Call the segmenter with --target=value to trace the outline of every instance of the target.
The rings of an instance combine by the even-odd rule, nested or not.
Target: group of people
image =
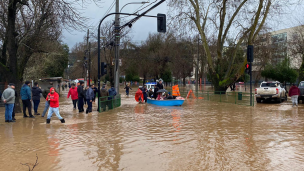
[[[82,81],[80,81],[78,86],[77,89],[75,83],[72,83],[68,93],[67,98],[69,98],[71,97],[73,104],[73,109],[76,109],[76,104],[78,107],[79,113],[84,112],[84,104],[88,104],[88,108],[86,110],[86,114],[91,113],[92,111],[92,105],[95,101],[98,90],[95,86],[94,84],[90,85],[85,88],[84,87],[84,82]],[[115,96],[116,96],[116,91],[113,85],[107,92],[105,85],[103,85],[101,90],[100,91],[100,97],[104,97],[104,98],[101,98],[101,101],[105,101],[110,100]],[[112,108],[111,104],[101,103],[101,108],[105,111],[106,109],[107,104],[109,108]],[[104,96],[108,96],[110,97],[106,97]]]
[[[80,81],[80,83],[76,89],[76,87],[75,83],[72,83],[68,93],[67,98],[71,97],[73,104],[73,109],[76,109],[76,105],[78,102],[78,109],[80,113],[83,112],[84,112],[84,104],[88,104],[88,108],[86,110],[86,114],[91,113],[92,111],[92,103],[95,102],[96,96],[97,91],[98,91],[94,84],[87,86],[84,90],[84,82],[82,81]]]
[[[21,88],[20,94],[22,102],[23,108],[23,117],[26,118],[35,118],[35,116],[34,115],[40,115],[37,111],[38,111],[38,107],[40,103],[40,95],[42,94],[46,101],[44,110],[42,115],[40,116],[44,117],[48,109],[48,113],[46,123],[50,123],[51,117],[54,112],[59,119],[60,119],[61,123],[65,123],[65,119],[61,117],[59,111],[59,94],[56,92],[54,86],[53,88],[53,83],[50,83],[50,85],[49,90],[45,89],[43,93],[37,82],[35,82],[33,87],[31,89],[30,86],[30,82],[26,80],[24,84]],[[5,106],[5,122],[16,122],[15,115],[15,101],[17,96],[17,92],[15,90],[15,84],[11,83],[10,82],[7,89],[5,89],[0,99],[4,102]],[[34,109],[34,114],[33,116],[32,111],[32,103],[33,101]],[[28,111],[29,117],[26,113],[26,109],[28,109]]]
[[[142,86],[139,86],[139,88],[137,92],[136,93],[136,97],[135,97],[140,103],[147,102],[147,98],[153,98],[157,100],[174,99],[174,95],[173,97],[170,92],[169,92],[163,96],[163,92],[159,91],[160,90],[164,89],[162,82],[162,80],[158,80],[156,85],[154,85],[154,92],[152,88],[151,87],[148,91],[146,85]],[[129,93],[128,88],[128,84],[125,88],[126,90],[126,94],[128,95]]]

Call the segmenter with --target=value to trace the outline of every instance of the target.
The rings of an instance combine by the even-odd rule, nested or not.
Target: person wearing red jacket
[[[76,86],[75,88],[75,83],[72,83],[71,86],[72,86],[69,90],[67,97],[68,99],[71,95],[71,98],[73,103],[74,109],[76,109],[76,105],[78,100],[78,94]]]
[[[61,122],[61,123],[65,123],[65,120],[60,116],[59,109],[59,96],[57,92],[54,91],[56,90],[53,87],[50,89],[50,93],[47,95],[47,99],[45,99],[49,102],[50,106],[47,117],[46,123],[49,124],[51,119],[52,114],[55,113],[58,118]]]
[[[290,89],[288,94],[291,98],[293,107],[294,105],[298,106],[298,97],[300,94],[300,90],[294,83],[293,85]]]

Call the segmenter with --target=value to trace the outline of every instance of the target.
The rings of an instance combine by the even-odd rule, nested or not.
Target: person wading
[[[126,89],[126,96],[129,96],[129,90],[131,89],[132,91],[132,88],[127,84],[125,88],[123,89]]]
[[[98,91],[98,87],[97,89],[93,83],[92,88],[94,92],[94,97],[93,101],[95,104],[96,95]]]
[[[40,87],[38,87],[38,83],[36,81],[34,84],[34,87],[32,87],[32,96],[34,97],[32,97],[34,105],[34,115],[41,115],[37,112],[38,108],[38,107],[40,103],[40,95],[42,92]]]
[[[101,90],[100,91],[100,95],[101,99],[100,97],[101,103],[100,107],[103,109],[104,112],[106,110],[107,96],[108,98],[109,94],[105,86],[106,85],[103,85]]]
[[[86,92],[86,98],[88,106],[87,111],[86,109],[86,114],[87,114],[91,112],[92,112],[92,104],[94,97],[94,92],[92,88],[92,86],[89,86]]]
[[[46,123],[49,124],[53,113],[55,113],[58,118],[61,122],[61,123],[65,123],[65,120],[60,116],[59,109],[59,94],[54,90],[56,89],[52,88],[51,87],[50,92],[47,96],[47,101],[49,102],[50,106],[50,108],[48,112]]]
[[[300,94],[300,90],[294,83],[293,85],[290,89],[288,94],[291,98],[292,102],[292,106],[294,107],[294,105],[298,106],[298,97]]]
[[[113,103],[112,102],[116,95],[117,94],[115,89],[114,86],[113,84],[109,90],[108,90],[110,98],[109,96],[108,98],[109,102],[108,100],[108,105],[109,109],[113,109]]]
[[[15,99],[15,85],[12,83],[10,83],[7,89],[5,89],[1,97],[1,98],[5,105],[5,122],[14,122],[16,121],[12,119],[12,115],[14,107]]]
[[[28,108],[29,117],[31,118],[35,118],[32,114],[32,105],[31,103],[32,99],[31,94],[30,83],[29,81],[26,81],[24,85],[22,87],[20,93],[22,101],[23,107],[23,112],[24,116],[23,116],[24,118],[28,117],[26,113],[26,108]]]
[[[49,89],[45,89],[42,94],[43,94],[43,96],[45,99],[47,99],[47,95],[51,92],[49,91],[51,88],[55,88],[53,86],[53,82],[48,83],[51,85],[47,88]],[[43,112],[41,116],[42,117],[44,117],[46,113],[49,108],[49,102],[46,100],[45,105],[45,107]]]
[[[79,86],[77,87],[78,97],[78,108],[79,112],[84,112],[84,107],[83,109],[84,104],[85,94],[84,89],[83,91],[84,82],[81,81]]]
[[[77,89],[74,82],[73,84],[72,82],[71,87],[69,90],[67,97],[68,99],[71,95],[71,97],[73,104],[73,109],[76,109],[76,105],[78,100],[78,94]]]

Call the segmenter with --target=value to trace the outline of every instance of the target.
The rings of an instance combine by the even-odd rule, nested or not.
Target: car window
[[[262,82],[261,87],[277,87],[277,84],[275,83],[263,83]]]
[[[299,87],[304,87],[304,82],[301,82],[299,85]]]

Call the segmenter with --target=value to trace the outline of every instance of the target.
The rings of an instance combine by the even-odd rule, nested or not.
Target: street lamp
[[[130,4],[145,4],[150,2],[146,2],[144,1],[142,2],[131,2],[126,4],[121,8],[120,13],[124,7]]]

